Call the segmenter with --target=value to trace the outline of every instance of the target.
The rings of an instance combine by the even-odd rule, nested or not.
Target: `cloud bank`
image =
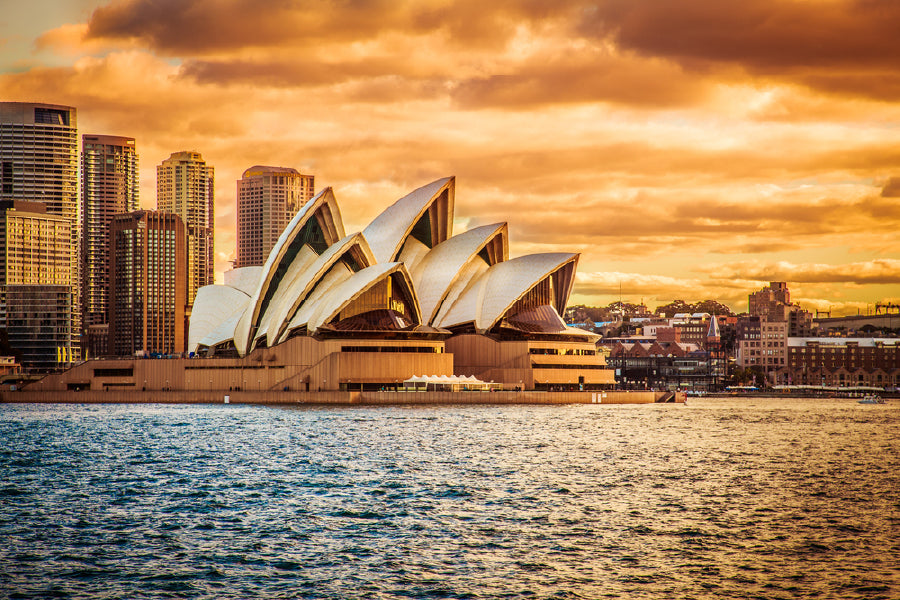
[[[896,233],[900,227],[900,158],[895,125],[900,119],[900,6],[885,0],[756,0],[726,5],[711,0],[505,1],[492,3],[435,1],[275,2],[264,7],[250,0],[98,0],[79,23],[50,23],[34,37],[33,55],[9,58],[30,66],[0,73],[4,99],[53,102],[78,106],[81,132],[136,136],[141,159],[142,205],[155,207],[155,166],[175,150],[196,149],[216,168],[217,271],[225,271],[234,252],[235,181],[250,164],[290,166],[315,174],[318,186],[334,186],[349,227],[360,229],[385,206],[413,188],[445,175],[457,175],[457,228],[508,220],[514,253],[574,250],[582,253],[575,297],[598,304],[618,300],[618,281],[628,274],[628,293],[654,301],[719,299],[740,309],[748,294],[771,280],[787,280],[795,295],[848,308],[900,295]]]

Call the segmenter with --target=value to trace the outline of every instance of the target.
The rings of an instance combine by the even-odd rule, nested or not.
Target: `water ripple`
[[[0,568],[0,598],[683,598],[900,598],[900,502],[900,402],[869,408],[842,400],[706,400],[686,406],[625,405],[613,406],[284,409],[269,407],[144,405],[140,406],[0,405]]]

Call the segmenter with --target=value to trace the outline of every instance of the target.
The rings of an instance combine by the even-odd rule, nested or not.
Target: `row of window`
[[[387,346],[383,347],[377,346],[342,346],[340,351],[348,353],[358,352],[371,353],[375,352],[390,353],[443,353],[443,348],[436,346]]]
[[[537,369],[554,369],[577,370],[605,370],[609,368],[603,365],[589,364],[532,364],[532,368]]]
[[[567,355],[571,356],[576,355],[580,356],[591,355],[595,355],[597,351],[590,349],[569,349],[547,348],[530,348],[529,353],[533,355]]]

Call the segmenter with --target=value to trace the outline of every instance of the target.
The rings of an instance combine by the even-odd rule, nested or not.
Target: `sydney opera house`
[[[545,253],[509,258],[507,225],[499,222],[453,235],[455,178],[449,176],[415,190],[385,209],[361,232],[346,234],[333,189],[327,187],[305,205],[289,223],[262,267],[245,267],[226,273],[225,284],[201,287],[192,308],[188,338],[189,358],[93,360],[35,385],[69,389],[276,390],[305,391],[394,389],[413,377],[463,376],[509,389],[540,390],[598,390],[614,386],[614,377],[595,345],[598,335],[567,326],[561,317],[574,283],[578,253]]]

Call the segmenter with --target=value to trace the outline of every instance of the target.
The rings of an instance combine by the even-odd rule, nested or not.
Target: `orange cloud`
[[[394,31],[417,35],[443,35],[456,40],[462,46],[498,47],[515,34],[515,23],[522,19],[550,18],[557,9],[513,3],[486,4],[472,0],[454,3],[442,2],[425,3],[379,0],[349,3],[272,3],[262,6],[254,0],[196,0],[189,2],[178,0],[120,0],[95,10],[89,23],[88,37],[100,39],[138,39],[154,50],[166,54],[193,54],[202,55],[243,48],[296,46],[314,47],[330,43],[346,43],[369,39]]]
[[[598,300],[608,297],[614,278],[631,273],[633,293],[662,300],[716,298],[739,306],[774,273],[794,281],[805,298],[830,298],[850,306],[864,298],[900,296],[890,271],[861,268],[878,260],[900,260],[895,233],[900,227],[900,158],[895,129],[900,107],[893,99],[898,41],[882,33],[896,24],[897,8],[880,2],[815,2],[752,0],[732,6],[709,0],[664,1],[448,2],[270,3],[263,8],[251,0],[113,0],[96,9],[85,23],[49,27],[36,38],[37,54],[19,56],[17,72],[0,73],[4,99],[54,102],[78,106],[80,131],[135,136],[141,158],[143,206],[155,207],[155,166],[173,151],[195,148],[216,168],[217,270],[227,269],[234,244],[234,181],[252,164],[290,165],[315,174],[318,187],[334,186],[349,230],[361,230],[380,210],[415,187],[444,175],[457,175],[457,231],[483,223],[509,221],[513,255],[538,251],[581,251],[578,296]],[[861,275],[854,280],[845,265],[858,265]]]
[[[883,187],[880,195],[885,198],[893,198],[900,197],[900,177],[891,177]],[[888,203],[888,208],[896,210],[897,205],[895,201]]]
[[[782,261],[767,263],[752,261],[715,266],[704,270],[717,279],[737,278],[764,281],[789,281],[801,283],[839,283],[847,285],[860,285],[881,284],[890,285],[900,283],[900,259],[875,259],[867,262],[842,264],[798,264]]]
[[[659,107],[695,104],[709,91],[710,85],[697,77],[685,75],[677,66],[662,61],[615,54],[600,46],[582,46],[577,48],[570,47],[555,55],[532,56],[518,64],[500,65],[496,74],[459,80],[453,91],[453,98],[465,107],[479,108],[484,106],[514,108],[530,106],[608,101],[638,107]]]
[[[890,0],[850,0],[827,2],[811,2],[800,0],[749,0],[736,3],[723,3],[712,0],[687,0],[675,3],[655,0],[611,0],[593,6],[579,26],[579,31],[585,35],[611,39],[621,48],[635,51],[647,56],[665,57],[693,70],[704,71],[724,65],[737,65],[756,76],[780,78],[828,92],[884,99],[896,99],[900,85],[900,39],[894,34],[900,25],[900,5]]]

